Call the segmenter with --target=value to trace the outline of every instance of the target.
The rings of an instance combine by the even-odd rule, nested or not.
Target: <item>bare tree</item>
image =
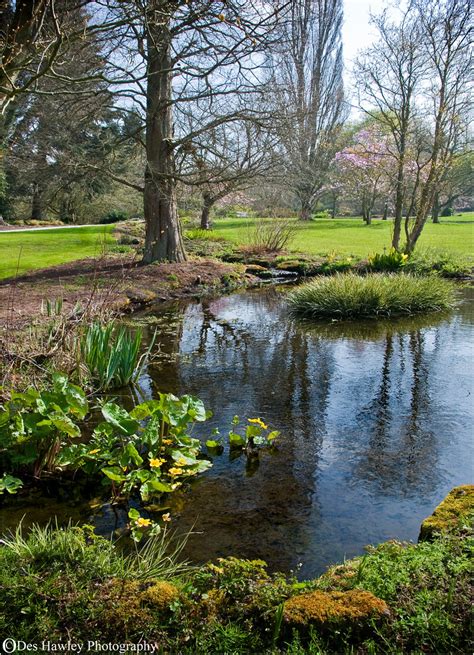
[[[242,191],[256,184],[259,179],[271,174],[273,162],[274,139],[266,128],[249,121],[236,121],[219,126],[212,130],[196,143],[188,145],[185,151],[188,155],[180,169],[180,178],[199,189],[202,195],[201,228],[205,230],[210,229],[210,212],[215,204],[233,192]]]
[[[107,13],[106,20],[121,22],[123,27],[114,30],[113,49],[110,59],[110,77],[114,77],[118,94],[139,106],[144,114],[145,128],[146,169],[144,180],[144,210],[146,225],[144,261],[148,263],[158,260],[183,261],[186,257],[181,236],[177,209],[176,186],[179,176],[176,167],[176,157],[186,144],[191,144],[205,134],[225,123],[249,118],[256,113],[252,107],[236,107],[227,100],[238,95],[243,99],[261,83],[259,72],[263,70],[266,45],[273,25],[283,9],[276,3],[262,4],[258,1],[230,0],[223,5],[211,0],[200,0],[188,3],[176,0],[97,0]],[[175,115],[191,105],[198,108],[202,120],[190,132],[180,133],[175,128]]]
[[[422,48],[421,26],[414,19],[410,8],[402,14],[399,24],[392,22],[387,11],[378,16],[372,16],[372,22],[378,31],[379,39],[360,56],[356,64],[355,72],[362,109],[392,135],[393,143],[391,152],[396,162],[395,199],[395,214],[392,246],[398,250],[401,236],[404,204],[406,200],[406,176],[407,156],[415,111],[415,95],[426,71]]]
[[[463,138],[466,132],[469,86],[472,72],[469,48],[470,22],[470,0],[413,0],[402,14],[399,21],[393,21],[388,11],[371,19],[379,34],[378,40],[358,58],[356,73],[362,109],[392,135],[391,153],[396,163],[395,198],[395,214],[392,246],[399,250],[403,225],[406,240],[405,250],[410,253],[414,248],[433,205],[440,182],[453,162],[457,151],[464,147]]]
[[[276,110],[279,118],[278,128],[281,144],[285,181],[298,200],[301,220],[309,220],[327,177],[329,167],[336,150],[335,137],[345,118],[345,110],[343,94],[341,29],[343,16],[342,0],[293,0],[291,13],[284,25],[281,44],[275,53],[274,64]]]
[[[470,91],[472,91],[471,16],[471,4],[469,0],[446,0],[442,3],[431,0],[416,0],[415,8],[425,37],[425,50],[430,70],[429,105],[433,122],[430,154],[427,164],[427,169],[416,210],[412,223],[407,218],[405,222],[406,252],[412,252],[420,236],[433,204],[440,182],[453,163],[456,152],[463,147],[470,107]]]

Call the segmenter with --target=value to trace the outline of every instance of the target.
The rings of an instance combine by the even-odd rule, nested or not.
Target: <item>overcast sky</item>
[[[343,34],[344,56],[347,68],[350,68],[352,61],[356,55],[358,50],[365,47],[373,38],[373,29],[369,24],[369,12],[378,13],[384,9],[389,3],[384,0],[344,0],[344,17]]]

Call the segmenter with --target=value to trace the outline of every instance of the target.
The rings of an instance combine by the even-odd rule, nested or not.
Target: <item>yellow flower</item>
[[[171,445],[173,442],[173,440],[171,439],[163,439],[162,442],[163,445]]]
[[[91,455],[99,453],[99,449],[94,449],[88,452],[90,453],[87,454],[91,454]]]
[[[249,422],[252,423],[259,425],[261,428],[266,429],[269,427],[259,418],[254,418],[256,419],[248,419]]]
[[[402,261],[406,261],[408,259],[408,255],[406,254],[402,254]]]
[[[161,465],[162,464],[166,462],[166,460],[162,458],[154,458],[150,459],[150,466],[153,467],[160,467]]]
[[[176,461],[176,465],[182,467],[182,466],[186,466],[187,464],[186,460],[182,458],[181,458]]]
[[[173,467],[169,469],[169,473],[171,476],[175,476],[180,475],[184,473],[184,470],[181,468],[177,467]]]
[[[163,517],[161,517],[164,522],[168,522],[171,521],[170,513],[166,513],[161,516]]]
[[[151,525],[151,520],[140,517],[135,521],[136,525],[140,527],[147,527]]]

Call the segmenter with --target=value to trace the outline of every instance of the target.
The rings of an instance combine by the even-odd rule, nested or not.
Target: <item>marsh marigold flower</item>
[[[166,460],[162,458],[151,458],[150,461],[150,466],[153,467],[160,467],[161,465],[162,464],[166,462]]]
[[[140,517],[135,522],[137,526],[142,527],[147,527],[151,525],[151,520]]]
[[[251,423],[259,425],[262,429],[266,429],[269,427],[259,418],[255,418],[253,419],[248,419],[248,422]]]
[[[175,476],[180,475],[184,473],[184,471],[182,468],[178,467],[173,467],[169,469],[169,474],[173,476]]]

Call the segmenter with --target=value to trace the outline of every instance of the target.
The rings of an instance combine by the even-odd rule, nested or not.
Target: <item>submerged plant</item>
[[[81,364],[85,366],[89,378],[98,389],[103,390],[122,387],[134,382],[140,377],[148,360],[155,341],[155,336],[145,352],[140,355],[140,351],[143,333],[141,328],[137,329],[134,336],[125,326],[117,326],[114,321],[104,325],[98,321],[88,326],[80,339],[79,354]]]
[[[454,288],[449,282],[435,277],[420,277],[409,275],[383,274],[374,274],[364,277],[350,274],[338,274],[332,277],[317,279],[298,288],[289,295],[288,302],[291,312],[296,315],[308,318],[324,318],[345,319],[371,317],[385,317],[407,315],[422,312],[446,310],[454,305]]]

